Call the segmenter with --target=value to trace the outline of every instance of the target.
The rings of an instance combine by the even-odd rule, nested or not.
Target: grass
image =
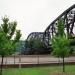
[[[64,74],[62,72],[62,66],[50,66],[44,67],[40,67],[26,68],[20,68],[22,69],[16,68],[4,69],[3,71],[3,75],[71,75],[75,75],[75,65],[66,65],[65,68],[66,73]]]

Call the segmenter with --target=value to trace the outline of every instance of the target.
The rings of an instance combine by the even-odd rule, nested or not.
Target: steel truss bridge
[[[28,41],[30,38],[39,38],[43,41],[47,48],[49,48],[51,45],[51,40],[53,36],[57,34],[57,22],[61,17],[63,19],[64,23],[65,27],[64,25],[64,30],[66,35],[72,35],[74,37],[75,30],[74,26],[75,28],[75,4],[73,5],[69,8],[66,10],[53,21],[51,22],[44,32],[36,32],[30,33],[28,37],[27,38]]]

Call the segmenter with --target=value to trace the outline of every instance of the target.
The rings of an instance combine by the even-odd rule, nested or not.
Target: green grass
[[[3,70],[3,75],[56,75],[56,74],[53,74],[54,72],[62,72],[62,66],[33,67],[33,68],[21,68],[20,70],[19,68],[10,68],[10,69],[5,69]],[[66,72],[68,73],[68,72],[71,73],[71,75],[75,75],[75,65],[67,65],[65,67]],[[52,73],[52,74],[51,74]]]

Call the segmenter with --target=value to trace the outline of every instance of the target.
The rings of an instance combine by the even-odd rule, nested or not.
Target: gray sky
[[[5,15],[7,15],[12,21],[15,20],[18,22],[17,29],[20,29],[22,34],[21,40],[22,39],[26,39],[29,33],[34,32],[43,32],[50,23],[65,10],[72,5],[75,4],[75,0],[0,0],[0,24],[1,22],[1,18]]]

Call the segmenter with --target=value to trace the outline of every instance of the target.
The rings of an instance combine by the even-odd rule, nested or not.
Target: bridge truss
[[[30,38],[39,38],[44,41],[44,43],[47,47],[48,49],[51,45],[51,40],[53,36],[57,34],[57,22],[61,17],[63,19],[64,23],[65,27],[64,25],[64,30],[66,35],[72,35],[73,36],[75,32],[75,4],[73,5],[69,8],[66,10],[53,21],[51,22],[44,32],[34,32],[30,34],[29,35],[27,38],[28,41]]]

